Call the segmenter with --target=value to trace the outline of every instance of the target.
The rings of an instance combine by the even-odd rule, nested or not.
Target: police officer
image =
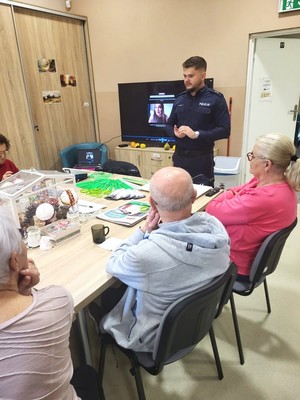
[[[172,111],[168,119],[167,130],[169,136],[175,137],[176,143],[176,150],[173,157],[173,162],[174,166],[183,168],[191,174],[194,183],[200,183],[212,186],[214,185],[214,167],[213,152],[214,142],[217,140],[228,138],[230,134],[230,118],[227,104],[222,94],[206,86],[205,81],[207,65],[206,60],[198,56],[194,56],[183,62],[183,74],[186,91],[180,94],[176,99],[173,106]]]

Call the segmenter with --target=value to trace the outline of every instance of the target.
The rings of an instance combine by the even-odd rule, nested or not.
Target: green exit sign
[[[280,0],[279,3],[279,12],[283,12],[300,10],[300,1],[298,0]]]

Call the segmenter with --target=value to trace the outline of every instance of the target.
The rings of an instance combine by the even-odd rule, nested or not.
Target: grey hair
[[[0,285],[7,282],[9,274],[9,261],[13,252],[16,252],[21,255],[22,249],[21,245],[22,241],[22,237],[16,226],[15,222],[10,218],[0,212]]]
[[[294,161],[290,161],[296,153],[296,150],[290,138],[286,136],[279,133],[271,133],[269,134],[263,135],[257,138],[256,143],[257,153],[259,157],[264,158],[271,161],[275,168],[285,174],[287,181],[292,188],[296,191],[300,191],[300,160]]]
[[[161,210],[169,211],[172,212],[182,210],[191,205],[195,190],[193,184],[191,177],[186,171],[180,168],[170,167],[163,170],[167,170],[170,168],[173,170],[177,169],[180,175],[176,176],[173,175],[171,179],[175,181],[171,182],[167,178],[163,185],[158,183],[154,178],[150,182],[150,192],[151,196]]]

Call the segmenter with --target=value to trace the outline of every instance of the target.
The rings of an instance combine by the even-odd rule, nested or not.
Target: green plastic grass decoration
[[[76,186],[80,188],[80,192],[96,197],[104,197],[110,194],[114,191],[118,189],[132,189],[132,187],[121,180],[112,178],[112,174],[108,174],[104,173],[102,174],[96,173],[90,175],[88,180],[82,181],[77,183]]]

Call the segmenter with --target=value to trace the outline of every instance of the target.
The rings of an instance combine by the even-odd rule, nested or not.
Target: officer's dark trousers
[[[188,152],[190,151],[179,152],[175,151],[173,158],[173,165],[176,167],[180,167],[186,170],[191,176],[195,184],[202,184],[214,187],[214,164],[213,153],[207,154],[195,155],[194,151]]]

